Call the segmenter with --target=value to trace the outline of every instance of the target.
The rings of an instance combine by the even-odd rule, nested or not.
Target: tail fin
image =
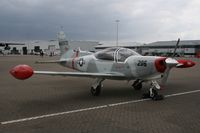
[[[61,32],[58,32],[57,36],[58,40],[61,53],[61,59],[74,58],[81,56],[93,54],[91,52],[85,51],[81,51],[80,48],[74,49],[72,47],[71,48],[69,43],[66,39],[66,37],[64,32],[63,31],[59,31]]]
[[[58,40],[61,53],[61,55],[65,54],[69,49],[70,47],[67,40],[66,41],[65,33],[62,31],[60,31],[57,35]]]
[[[61,54],[61,59],[72,58],[74,53],[72,49],[70,47],[69,43],[66,39],[65,33],[62,31],[60,31],[57,35],[58,40]]]

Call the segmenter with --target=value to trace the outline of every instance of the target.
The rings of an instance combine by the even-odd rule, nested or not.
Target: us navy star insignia
[[[83,58],[80,58],[78,62],[78,63],[80,66],[81,67],[85,64],[85,60],[84,62]]]

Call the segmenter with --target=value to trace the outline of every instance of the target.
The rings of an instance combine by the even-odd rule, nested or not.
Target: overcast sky
[[[75,40],[87,40],[108,41],[112,41],[116,40],[116,19],[120,19],[119,26],[119,41],[131,41],[148,42],[160,40],[175,40],[179,37],[182,39],[200,39],[200,0],[0,0],[0,40],[31,40],[35,39],[39,40],[56,39],[56,33],[60,30],[62,25],[67,37],[67,38]]]

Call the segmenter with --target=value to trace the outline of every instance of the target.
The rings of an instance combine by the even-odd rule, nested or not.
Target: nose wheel
[[[145,93],[143,94],[143,98],[151,98],[151,99],[156,101],[159,100],[163,100],[164,98],[164,96],[159,94],[158,94],[157,90],[161,88],[160,87],[156,81],[152,81],[152,85],[149,90],[148,93]]]

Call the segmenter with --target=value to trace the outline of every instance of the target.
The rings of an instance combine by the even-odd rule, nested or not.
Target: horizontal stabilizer
[[[63,60],[52,60],[50,61],[37,61],[34,63],[38,64],[42,64],[55,63],[60,63],[65,61]]]

